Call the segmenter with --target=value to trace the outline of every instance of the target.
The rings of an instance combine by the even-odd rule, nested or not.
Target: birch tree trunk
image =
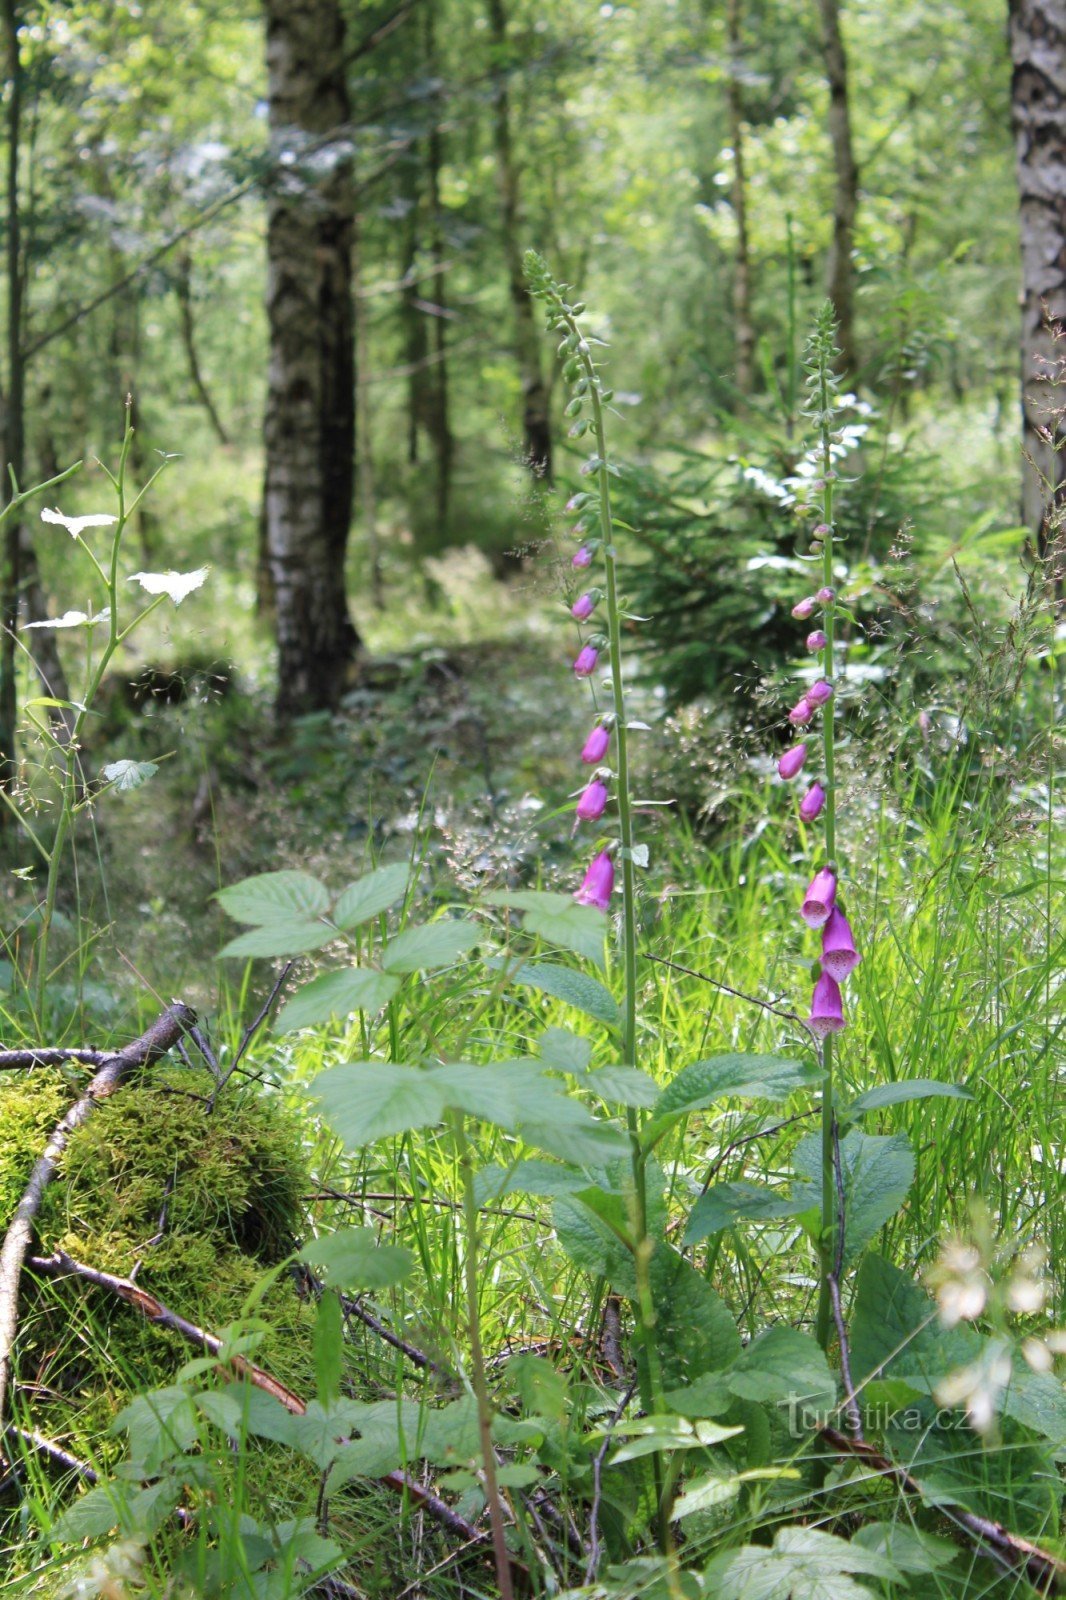
[[[1066,0],[1010,0],[1010,40],[1012,67],[1012,110],[1019,190],[1022,269],[1022,401],[1025,460],[1023,471],[1023,516],[1042,556],[1051,556],[1059,592],[1066,573],[1063,526],[1066,509],[1066,456],[1064,452],[1066,393],[1061,387],[1066,351],[1062,339],[1066,310]]]
[[[278,712],[285,717],[335,706],[344,688],[346,670],[360,643],[347,608],[345,558],[352,512],[354,477],[354,362],[351,272],[353,217],[348,95],[344,73],[344,25],[338,0],[265,0],[269,117],[276,164],[267,204],[267,301],[270,347],[265,433],[264,528],[278,647]]]
[[[834,169],[833,231],[827,267],[827,289],[838,323],[837,339],[841,350],[840,369],[847,375],[854,375],[858,366],[854,321],[854,274],[853,253],[859,178],[852,140],[847,58],[841,30],[838,0],[819,0],[824,61],[829,92],[828,126]]]

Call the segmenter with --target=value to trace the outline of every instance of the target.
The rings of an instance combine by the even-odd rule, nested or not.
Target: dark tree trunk
[[[4,505],[12,499],[11,472],[15,473],[22,488],[24,445],[24,365],[22,355],[22,294],[23,282],[20,239],[19,166],[23,73],[18,33],[19,9],[16,0],[4,0],[2,15],[8,89],[6,116],[7,150],[6,183],[7,387],[4,397],[2,482],[0,492]],[[0,653],[0,785],[11,788],[17,771],[16,742],[17,715],[16,640],[22,567],[22,529],[17,519],[11,519],[4,528]]]
[[[494,141],[503,244],[513,316],[515,351],[523,395],[523,427],[526,461],[536,478],[552,482],[552,444],[548,390],[542,375],[540,352],[541,340],[534,304],[525,280],[520,219],[519,175],[513,148],[508,84],[507,17],[502,0],[488,0],[488,14],[494,51],[495,88],[494,97]]]
[[[743,54],[741,0],[728,0],[727,9],[728,68],[727,93],[730,135],[733,152],[732,201],[736,231],[733,290],[735,363],[735,384],[742,395],[752,392],[755,338],[751,307],[751,270],[748,233],[742,86]]]
[[[269,194],[267,225],[267,303],[270,349],[266,418],[265,546],[273,594],[278,653],[278,712],[285,717],[335,706],[344,688],[347,669],[360,644],[345,598],[345,559],[353,505],[355,375],[351,289],[352,189],[348,125],[350,112],[344,69],[344,25],[338,0],[265,0],[270,128],[278,162]]]
[[[1064,525],[1066,514],[1066,430],[1064,426],[1066,357],[1063,329],[1066,319],[1066,0],[1011,0],[1012,118],[1015,133],[1019,190],[1022,269],[1022,396],[1024,449],[1023,510],[1025,525],[1032,530],[1041,556],[1051,556],[1057,588],[1061,592],[1066,564]]]
[[[855,280],[853,254],[859,180],[852,139],[848,82],[848,64],[841,31],[838,0],[819,0],[824,58],[829,92],[829,132],[834,171],[833,232],[827,268],[827,290],[837,318],[841,371],[850,376],[857,372],[858,362],[854,321]]]
[[[443,163],[443,137],[440,124],[442,109],[439,95],[435,95],[431,104],[431,121],[427,144],[427,195],[430,229],[430,252],[433,269],[433,299],[436,310],[433,325],[433,352],[427,408],[427,429],[436,459],[437,516],[442,530],[447,526],[454,455],[454,443],[450,421],[447,354],[446,277],[445,242],[440,184],[440,175]],[[423,0],[426,58],[430,73],[436,77],[436,9],[434,0]]]

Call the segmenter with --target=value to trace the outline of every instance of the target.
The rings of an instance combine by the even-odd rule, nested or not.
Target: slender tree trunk
[[[450,425],[447,349],[445,246],[440,181],[443,158],[443,138],[440,122],[442,108],[439,93],[430,102],[431,119],[427,145],[427,197],[430,231],[430,255],[433,268],[435,315],[433,321],[433,362],[430,374],[427,427],[436,458],[437,517],[442,530],[447,527],[454,456],[454,441]],[[436,77],[436,0],[423,0],[426,60],[430,73]]]
[[[175,288],[179,311],[182,342],[194,391],[220,444],[227,447],[230,441],[209,388],[204,378],[197,348],[192,285],[192,257],[189,249],[181,249],[176,258]]]
[[[22,355],[22,293],[23,285],[20,238],[19,161],[23,84],[23,70],[18,36],[19,10],[16,0],[3,0],[2,17],[8,86],[6,117],[7,153],[6,193],[7,377],[2,434],[3,456],[3,479],[0,491],[4,505],[12,498],[11,472],[15,473],[21,488],[24,448],[24,365]],[[16,637],[18,619],[23,531],[17,521],[9,521],[4,530],[0,654],[0,784],[10,789],[17,773],[16,730],[18,715]],[[6,807],[2,808],[5,821],[9,814]]]
[[[372,601],[377,610],[384,611],[384,597],[377,514],[373,445],[370,424],[369,376],[371,371],[368,347],[367,308],[365,296],[361,292],[361,249],[358,242],[353,252],[353,274],[352,281],[355,328],[357,382],[356,387],[356,425],[361,444],[360,479],[361,501]]]
[[[512,143],[508,82],[507,21],[503,0],[488,0],[488,15],[493,45],[496,77],[493,132],[504,251],[513,316],[515,350],[523,395],[523,428],[527,463],[536,478],[552,482],[552,443],[547,388],[542,376],[539,331],[534,305],[525,280],[520,219],[519,176]]]
[[[1066,394],[1062,386],[1066,370],[1066,344],[1062,338],[1066,321],[1066,0],[1011,0],[1012,117],[1015,135],[1020,204],[1022,272],[1022,388],[1023,440],[1026,456],[1023,472],[1023,516],[1042,556],[1051,556],[1057,590],[1061,593],[1066,570],[1063,523],[1066,516]]]
[[[834,171],[833,232],[827,268],[827,290],[837,318],[841,371],[850,376],[857,372],[858,362],[854,322],[855,279],[853,253],[858,194],[859,174],[853,148],[848,83],[848,65],[840,24],[839,0],[819,0],[824,58],[829,92],[829,113],[828,124]]]
[[[345,561],[353,504],[355,374],[351,285],[352,195],[348,94],[344,72],[344,24],[339,0],[265,0],[269,118],[278,163],[267,202],[267,302],[270,348],[266,418],[265,536],[274,597],[278,658],[278,712],[283,717],[335,706],[344,689],[347,669],[360,644],[346,604]],[[314,159],[303,161],[303,149],[313,141]]]
[[[733,299],[735,355],[735,383],[741,394],[748,395],[752,392],[755,338],[751,307],[751,269],[749,248],[744,141],[743,100],[741,81],[743,54],[741,0],[728,0],[727,9],[728,72],[727,93],[730,138],[733,152],[732,202],[736,232],[734,259]]]

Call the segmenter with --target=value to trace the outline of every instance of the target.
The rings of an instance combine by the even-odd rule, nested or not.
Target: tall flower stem
[[[832,1313],[831,1280],[836,1251],[836,1210],[837,1202],[834,1143],[834,1054],[832,1033],[825,1036],[823,1047],[824,1080],[821,1111],[822,1219],[820,1258],[820,1285],[815,1334],[823,1350],[829,1345]],[[823,584],[826,590],[833,590],[833,524],[835,479],[832,456],[832,397],[830,381],[832,339],[819,343],[818,393],[822,466]],[[825,811],[825,844],[828,863],[836,863],[835,719],[836,695],[823,708],[822,727],[826,798]],[[826,640],[823,651],[824,677],[832,684],[834,675],[835,598],[826,599],[823,606],[823,630]]]

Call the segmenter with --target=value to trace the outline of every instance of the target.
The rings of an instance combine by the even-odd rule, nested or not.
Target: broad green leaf
[[[406,863],[398,863],[376,869],[345,888],[336,900],[333,911],[333,919],[340,928],[352,929],[382,914],[405,894],[410,876],[410,866]]]
[[[811,1336],[791,1327],[781,1325],[765,1330],[745,1347],[726,1376],[731,1391],[740,1398],[777,1405],[791,1402],[823,1415],[835,1406],[836,1384],[823,1351]]]
[[[632,1298],[636,1292],[636,1280],[631,1253],[611,1229],[592,1211],[575,1196],[562,1195],[556,1198],[553,1207],[553,1222],[558,1242],[570,1260],[592,1276],[603,1276],[613,1289],[627,1298]]]
[[[685,1245],[691,1245],[738,1222],[767,1222],[797,1214],[810,1203],[806,1193],[801,1200],[793,1200],[779,1190],[739,1180],[712,1186],[697,1198],[690,1214],[683,1241]]]
[[[703,1419],[691,1421],[676,1415],[667,1415],[641,1417],[630,1423],[620,1423],[615,1426],[612,1436],[629,1439],[612,1452],[609,1464],[614,1466],[664,1450],[676,1451],[709,1448],[744,1433],[741,1426],[726,1426]]]
[[[336,1020],[343,1021],[355,1011],[363,1010],[376,1014],[398,991],[401,981],[399,977],[369,968],[355,968],[321,974],[303,986],[283,1008],[276,1023],[277,1030],[283,1033]]]
[[[887,1221],[897,1212],[905,1200],[914,1178],[914,1157],[906,1136],[899,1134],[887,1136],[869,1136],[853,1128],[840,1143],[840,1160],[845,1199],[845,1235],[844,1266],[852,1264]],[[807,1204],[812,1209],[821,1209],[821,1135],[811,1133],[798,1142],[793,1159],[797,1174],[808,1179]],[[794,1197],[800,1199],[803,1187],[794,1185]]]
[[[328,1492],[332,1494],[346,1483],[361,1477],[377,1478],[402,1466],[415,1454],[423,1411],[418,1403],[410,1400],[387,1400],[360,1404],[355,1423],[360,1437],[341,1447],[337,1455],[327,1483]]]
[[[590,1117],[580,1122],[569,1116],[565,1119],[557,1117],[542,1122],[522,1121],[519,1131],[524,1142],[561,1160],[579,1166],[597,1166],[623,1155],[629,1147],[628,1137],[623,1129],[612,1123]]]
[[[84,1493],[66,1509],[50,1529],[50,1537],[57,1542],[78,1543],[87,1538],[99,1537],[127,1520],[120,1509],[123,1499],[121,1487],[101,1484]]]
[[[558,1081],[547,1078],[539,1061],[517,1060],[481,1066],[465,1063],[453,1063],[433,1069],[431,1075],[447,1105],[468,1115],[513,1131],[523,1119],[545,1114],[546,1107],[553,1108],[559,1102],[559,1115],[566,1117],[569,1108]]]
[[[103,769],[103,776],[116,792],[130,792],[142,786],[158,771],[158,764],[150,761],[140,762],[128,759],[123,759],[107,764]]]
[[[869,1112],[909,1101],[937,1098],[950,1098],[969,1101],[974,1097],[969,1091],[954,1083],[928,1079],[914,1079],[897,1081],[877,1086],[859,1095],[842,1113],[842,1119],[849,1122]]]
[[[726,1097],[735,1097],[781,1101],[796,1091],[816,1086],[822,1079],[821,1070],[813,1063],[766,1055],[729,1053],[695,1063],[683,1069],[664,1090],[655,1107],[655,1119],[680,1117],[705,1108]]]
[[[333,1288],[346,1291],[376,1290],[392,1286],[408,1274],[413,1266],[412,1254],[404,1247],[379,1243],[372,1229],[361,1227],[340,1228],[308,1242],[299,1253],[299,1259],[324,1273],[327,1282]]]
[[[729,1475],[713,1473],[688,1485],[673,1505],[671,1513],[672,1520],[679,1521],[686,1517],[730,1502],[737,1497],[745,1484],[751,1482],[766,1482],[794,1481],[801,1476],[795,1469],[770,1467],[748,1470]]]
[[[655,1245],[649,1264],[652,1297],[656,1315],[656,1336],[664,1384],[671,1390],[693,1382],[702,1374],[728,1368],[740,1353],[740,1338],[732,1313],[703,1276],[679,1253],[661,1241]]]
[[[771,1548],[750,1545],[720,1553],[704,1570],[705,1592],[716,1600],[866,1600],[872,1592],[850,1575],[857,1574],[899,1583],[903,1577],[887,1557],[817,1529],[796,1526],[779,1529]]]
[[[322,948],[338,937],[336,931],[320,921],[294,918],[288,921],[279,920],[271,924],[252,928],[227,943],[219,954],[223,957],[260,958],[293,956]]]
[[[226,912],[238,922],[261,925],[290,921],[295,917],[309,919],[325,913],[329,906],[329,895],[325,886],[303,871],[277,871],[249,877],[218,892],[216,897]]]
[[[340,1396],[343,1365],[343,1321],[340,1303],[336,1294],[328,1289],[321,1294],[318,1303],[312,1341],[317,1399],[322,1406],[328,1406]]]
[[[588,1177],[571,1167],[531,1158],[517,1161],[508,1167],[495,1164],[484,1167],[476,1174],[475,1191],[479,1205],[490,1203],[512,1193],[553,1197],[578,1191],[588,1186]]]
[[[348,1149],[358,1149],[380,1138],[435,1124],[442,1119],[446,1104],[442,1091],[434,1082],[431,1073],[382,1061],[362,1061],[334,1067],[319,1075],[311,1084],[311,1094],[319,1100],[321,1114]]]
[[[884,1555],[902,1572],[924,1574],[951,1564],[959,1554],[959,1547],[948,1540],[932,1533],[918,1528],[908,1521],[866,1523],[852,1535],[852,1544]]]
[[[240,1406],[245,1428],[248,1433],[291,1446],[294,1442],[294,1416],[274,1396],[247,1382],[234,1382],[228,1386],[226,1392],[236,1399]]]
[[[587,974],[553,964],[537,962],[524,964],[513,975],[512,981],[535,988],[608,1025],[617,1026],[620,1021],[620,1011],[612,995],[599,981]]]
[[[224,1390],[211,1389],[197,1394],[195,1398],[196,1407],[207,1420],[234,1440],[240,1439],[242,1430],[242,1416],[240,1404],[236,1397]]]
[[[326,1471],[337,1457],[345,1440],[358,1425],[358,1418],[361,1408],[359,1403],[345,1398],[337,1398],[324,1405],[318,1400],[309,1401],[304,1414],[293,1418],[293,1433],[294,1447],[313,1462],[320,1471]]]
[[[577,904],[571,895],[536,891],[486,896],[489,904],[512,907],[523,911],[525,931],[580,954],[599,966],[603,967],[607,917],[594,907]]]
[[[609,1103],[621,1104],[628,1107],[647,1108],[655,1104],[659,1094],[659,1088],[654,1079],[638,1069],[624,1066],[607,1066],[588,1073],[582,1080],[582,1087]]]
[[[552,1026],[545,1029],[539,1041],[541,1059],[547,1067],[576,1076],[583,1076],[588,1070],[592,1052],[592,1042],[563,1028]]]
[[[381,954],[382,966],[386,972],[405,974],[451,966],[478,943],[485,931],[475,923],[457,919],[439,921],[407,929],[388,942]]]

